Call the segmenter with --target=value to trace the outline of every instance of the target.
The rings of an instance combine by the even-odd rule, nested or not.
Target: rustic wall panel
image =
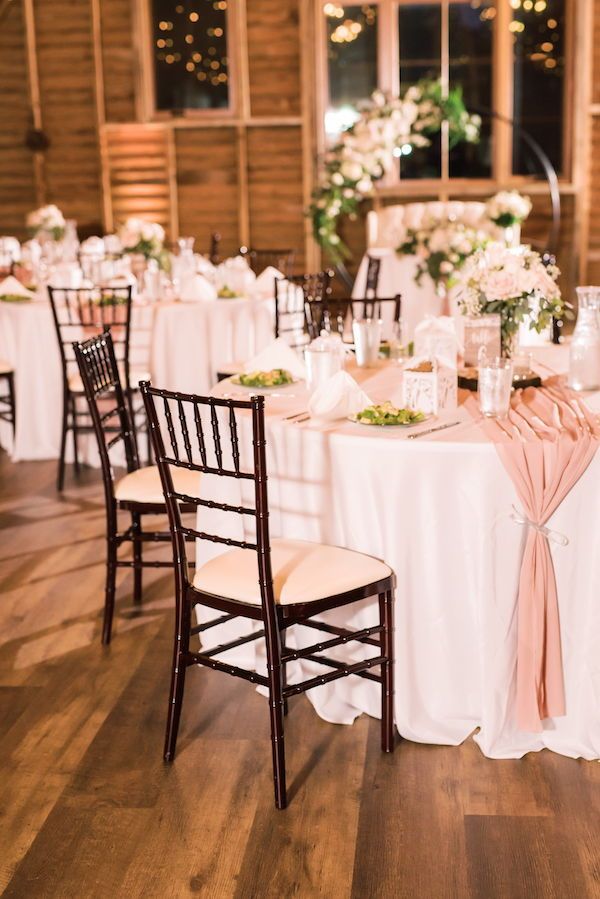
[[[168,229],[170,208],[168,137],[167,130],[159,126],[125,125],[107,129],[107,154],[113,223],[115,227],[129,216],[140,216],[158,222]]]
[[[298,0],[250,0],[247,4],[247,23],[251,111],[253,116],[300,115],[301,107],[300,55],[301,45],[299,26]]]
[[[36,204],[33,161],[33,153],[25,147],[25,134],[31,123],[23,9],[21,0],[17,0],[5,11],[0,24],[0,234],[6,233],[25,238],[25,216]]]
[[[296,262],[300,270],[304,264],[304,254],[301,140],[301,131],[300,127],[272,128],[255,127],[248,131],[248,169],[250,228],[250,243],[257,247],[292,247],[298,251]]]
[[[222,236],[222,249],[224,253],[233,253],[240,245],[239,195],[238,184],[238,158],[235,128],[180,129],[175,134],[180,235],[195,235],[199,251],[208,251],[211,232],[218,231]]]
[[[45,176],[49,201],[58,203],[67,217],[75,218],[85,228],[100,222],[102,218],[100,155],[96,122],[95,87],[91,9],[87,0],[35,0],[35,22],[43,127],[50,140],[50,146],[45,155]]]
[[[107,122],[131,122],[136,118],[135,95],[135,77],[136,55],[133,43],[134,26],[133,17],[133,5],[131,0],[99,0],[102,43],[102,64],[104,76],[105,113]]]

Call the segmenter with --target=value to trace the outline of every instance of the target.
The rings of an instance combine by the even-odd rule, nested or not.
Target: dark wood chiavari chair
[[[275,337],[283,337],[292,347],[300,347],[307,343],[309,336],[306,313],[308,304],[315,302],[323,302],[330,296],[333,273],[330,269],[314,273],[291,276],[285,279],[275,279]]]
[[[381,258],[372,256],[367,254],[368,263],[367,266],[365,289],[364,293],[365,297],[376,298],[378,294],[378,290],[381,264]]]
[[[16,432],[16,406],[15,395],[14,370],[10,364],[0,359],[0,385],[5,384],[7,393],[0,393],[0,419],[7,422],[12,425],[13,437]]]
[[[295,249],[256,249],[243,246],[239,248],[239,255],[243,256],[247,261],[251,269],[258,275],[268,267],[271,266],[277,269],[284,277],[288,277],[292,272],[294,264],[295,253]]]
[[[167,514],[157,466],[140,467],[135,434],[131,419],[130,407],[122,384],[111,333],[108,329],[100,335],[73,344],[74,357],[78,366],[99,451],[105,496],[107,554],[105,600],[102,636],[102,644],[110,644],[115,600],[116,572],[119,567],[132,568],[134,579],[133,600],[136,605],[142,602],[142,570],[146,567],[173,567],[173,561],[143,560],[143,542],[171,542],[170,531],[144,531],[142,527],[143,514]],[[110,457],[111,448],[121,445],[128,473],[119,479],[115,479]],[[191,471],[177,471],[178,489],[184,493],[197,490],[198,475]],[[131,525],[121,532],[118,527],[118,511],[131,513]],[[133,560],[118,559],[118,549],[125,543],[132,544]],[[182,506],[182,511],[195,512],[196,506]]]
[[[176,393],[153,388],[149,383],[141,385],[168,511],[176,569],[176,622],[171,687],[164,756],[168,762],[174,759],[187,668],[200,664],[268,688],[276,807],[286,807],[286,790],[283,719],[289,697],[354,673],[381,685],[382,749],[390,753],[394,747],[393,702],[393,608],[394,574],[383,561],[350,550],[301,541],[270,539],[263,396],[257,396],[241,401]],[[205,473],[224,479],[224,485],[234,479],[251,494],[249,500],[242,495],[240,505],[194,497],[178,489],[175,476],[182,471]],[[179,508],[181,502],[195,503],[199,508],[213,510],[250,522],[248,529],[243,525],[238,539],[183,526]],[[354,631],[313,620],[316,614],[375,596],[379,597],[379,624]],[[263,623],[261,629],[211,649],[195,651],[190,647],[190,638],[235,617]],[[266,641],[267,676],[216,658],[223,652],[258,639]],[[190,583],[185,540],[190,537],[219,544],[230,548],[197,569]],[[296,650],[286,646],[286,631],[292,625],[301,625],[334,635],[311,646]],[[351,641],[365,644],[375,654],[358,662],[345,663],[319,653]],[[285,666],[297,659],[306,659],[333,670],[288,686]],[[252,463],[243,464],[244,446],[239,436],[246,415],[251,415],[252,439]],[[218,618],[192,626],[192,611],[197,607],[206,607],[218,612]],[[369,670],[379,666],[379,675]]]
[[[213,232],[211,236],[209,254],[209,260],[213,265],[217,265],[220,260],[220,250],[221,234],[217,232]]]
[[[93,431],[88,411],[78,406],[78,399],[83,398],[84,389],[75,358],[72,352],[72,344],[87,334],[94,334],[107,328],[111,328],[115,350],[120,368],[126,396],[131,405],[132,414],[135,424],[140,410],[134,410],[133,399],[139,381],[148,378],[148,372],[141,370],[133,372],[130,367],[131,310],[132,292],[131,286],[118,287],[60,288],[48,287],[49,295],[60,352],[63,380],[63,406],[61,442],[57,480],[57,487],[60,492],[64,485],[66,443],[70,431],[73,437],[75,471],[79,473],[78,435]]]
[[[391,297],[371,298],[327,297],[319,301],[306,302],[306,316],[308,333],[311,339],[318,337],[322,330],[343,335],[349,328],[352,319],[383,318],[384,308],[391,306],[392,322],[398,324],[401,320],[401,294]]]

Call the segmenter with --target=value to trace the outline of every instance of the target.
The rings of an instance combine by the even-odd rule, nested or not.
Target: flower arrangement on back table
[[[315,189],[308,213],[312,219],[315,238],[336,263],[350,255],[337,233],[338,219],[344,214],[355,215],[360,202],[371,193],[374,183],[392,170],[395,164],[395,157],[403,146],[424,147],[431,143],[430,136],[439,131],[444,120],[448,122],[449,140],[451,148],[461,142],[476,143],[479,139],[480,117],[469,114],[465,107],[461,87],[453,88],[445,97],[440,80],[423,80],[407,89],[401,97],[390,97],[377,90],[370,100],[359,109],[360,117],[356,123],[340,135],[339,142],[326,154],[324,174],[320,185]]]
[[[161,225],[139,218],[129,217],[119,229],[118,233],[124,252],[134,254],[140,254],[147,259],[155,259],[161,268],[167,268],[168,254],[164,247],[165,231]]]
[[[489,199],[486,205],[486,209],[489,219],[495,223],[499,228],[510,228],[521,224],[528,216],[531,211],[532,205],[529,198],[521,195],[516,189],[509,191],[500,191],[493,197]]]
[[[447,221],[437,221],[430,227],[425,226],[418,229],[408,229],[404,241],[395,251],[400,254],[410,254],[416,256],[416,267],[415,282],[420,285],[424,275],[429,275],[434,282],[439,294],[454,285],[460,270],[466,261],[472,254],[486,245],[490,236],[484,231],[447,218]]]
[[[512,355],[520,324],[528,320],[531,329],[541,332],[551,323],[553,317],[561,317],[568,305],[563,302],[557,282],[560,271],[555,265],[545,265],[540,255],[529,247],[522,245],[516,248],[510,248],[501,243],[493,242],[473,254],[465,263],[458,277],[458,301],[461,312],[466,315],[475,316],[491,313],[499,313],[501,320],[501,335],[502,355],[508,356]]]
[[[27,227],[32,237],[37,238],[48,238],[55,241],[61,241],[65,234],[66,222],[62,212],[56,205],[46,205],[35,210],[28,214],[26,221]]]

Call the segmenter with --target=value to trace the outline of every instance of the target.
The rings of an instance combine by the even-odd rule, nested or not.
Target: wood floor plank
[[[5,897],[45,899],[178,899],[190,895],[215,899],[313,899],[497,899],[600,899],[600,765],[543,752],[512,761],[487,760],[471,740],[459,747],[399,743],[392,757],[380,753],[378,721],[361,717],[352,727],[337,727],[318,719],[305,696],[292,699],[285,729],[290,805],[284,813],[274,809],[267,703],[251,685],[208,670],[189,671],[176,758],[169,767],[162,760],[173,621],[171,572],[147,572],[141,613],[131,607],[131,572],[120,572],[114,643],[107,650],[99,645],[104,573],[103,504],[99,473],[84,469],[79,487],[70,477],[64,498],[55,495],[55,463],[10,464],[0,452],[0,889]]]

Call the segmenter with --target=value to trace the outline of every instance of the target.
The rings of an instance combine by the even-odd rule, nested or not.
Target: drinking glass
[[[352,325],[355,348],[355,354],[358,367],[369,367],[375,365],[378,358],[381,339],[382,325],[382,321],[378,319],[365,319],[361,320],[353,320]]]
[[[484,356],[481,360],[478,371],[478,382],[480,411],[484,417],[495,418],[504,418],[508,414],[513,380],[513,365],[511,360],[503,358],[488,359]]]
[[[467,316],[464,321],[464,364],[468,367],[476,367],[478,363],[480,350],[484,348],[488,358],[495,358],[500,355],[501,329],[501,320],[500,315],[495,313],[478,316]]]

